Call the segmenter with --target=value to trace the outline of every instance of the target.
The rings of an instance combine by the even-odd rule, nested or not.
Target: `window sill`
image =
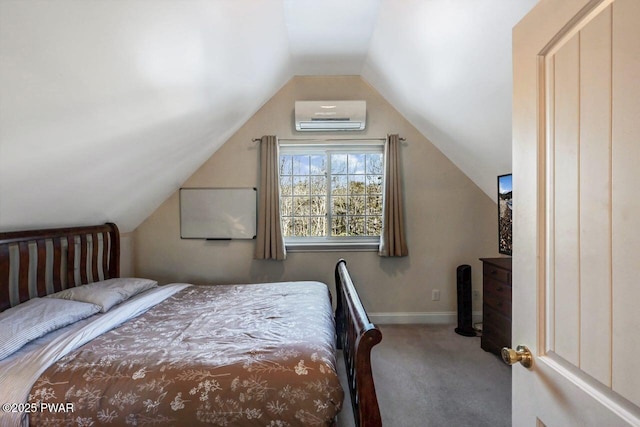
[[[298,252],[351,252],[355,251],[368,252],[377,252],[379,248],[379,242],[343,242],[339,243],[333,242],[285,242],[286,251],[291,253]]]

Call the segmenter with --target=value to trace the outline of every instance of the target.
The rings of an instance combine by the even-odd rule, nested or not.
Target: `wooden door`
[[[513,169],[514,214],[513,275],[513,345],[527,345],[533,356],[533,366],[528,369],[518,364],[513,367],[513,426],[640,426],[640,368],[636,365],[640,355],[640,0],[543,0],[514,28]]]

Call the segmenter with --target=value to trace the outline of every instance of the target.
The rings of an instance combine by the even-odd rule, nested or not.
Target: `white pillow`
[[[0,360],[5,358],[12,354],[28,343],[50,332],[95,314],[100,310],[99,306],[82,302],[40,298],[35,298],[0,313]]]
[[[141,292],[157,286],[157,281],[139,278],[114,278],[64,290],[50,295],[47,297],[78,301],[95,304],[101,307],[101,312],[106,312],[114,306],[124,301]]]

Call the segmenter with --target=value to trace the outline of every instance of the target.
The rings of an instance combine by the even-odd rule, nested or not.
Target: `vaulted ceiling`
[[[94,1],[56,0],[0,0],[0,230],[116,221],[124,231],[132,231],[148,216],[294,75],[361,75],[464,172],[493,199],[496,175],[511,172],[511,29],[533,6],[537,0],[161,0]]]

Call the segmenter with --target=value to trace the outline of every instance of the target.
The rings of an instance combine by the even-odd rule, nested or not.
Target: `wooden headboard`
[[[119,277],[119,261],[120,255],[119,232],[116,224],[108,223],[102,225],[9,232],[0,232],[0,311],[36,297],[41,297],[65,289],[102,280]]]

